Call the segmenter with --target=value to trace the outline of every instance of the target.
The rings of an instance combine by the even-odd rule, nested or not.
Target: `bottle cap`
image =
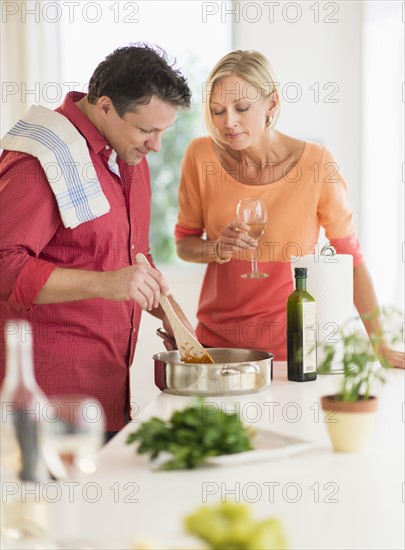
[[[295,273],[295,277],[299,277],[306,278],[307,276],[307,268],[294,268]]]

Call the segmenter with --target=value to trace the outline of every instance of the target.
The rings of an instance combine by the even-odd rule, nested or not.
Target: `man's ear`
[[[98,99],[97,103],[97,107],[100,113],[103,118],[107,117],[113,110],[114,112],[114,107],[112,102],[110,98],[107,96],[103,96]]]

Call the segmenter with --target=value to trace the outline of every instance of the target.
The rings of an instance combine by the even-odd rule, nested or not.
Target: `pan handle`
[[[159,328],[156,330],[156,334],[165,341],[167,342],[177,350],[178,349],[177,344],[175,338],[171,335],[169,334],[161,328]]]

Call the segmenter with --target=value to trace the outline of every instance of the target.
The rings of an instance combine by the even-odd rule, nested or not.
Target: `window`
[[[219,58],[231,49],[231,24],[226,25],[218,18],[210,18],[203,13],[211,3],[196,1],[153,1],[127,2],[121,1],[83,2],[81,6],[70,5],[72,9],[64,11],[61,26],[61,80],[65,85],[66,91],[75,90],[86,91],[88,79],[99,62],[115,49],[135,42],[148,42],[163,47],[170,57],[188,78],[193,94],[192,110],[180,114],[174,127],[168,130],[163,138],[162,150],[157,154],[152,153],[148,155],[153,192],[151,235],[151,246],[154,257],[159,262],[176,261],[173,232],[177,213],[177,189],[179,181],[180,163],[186,147],[192,138],[205,132],[202,124],[201,105],[202,84],[209,71]]]

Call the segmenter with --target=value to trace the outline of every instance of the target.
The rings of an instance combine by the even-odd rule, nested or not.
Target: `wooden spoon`
[[[214,363],[213,359],[205,349],[183,324],[178,317],[172,307],[166,295],[160,294],[160,304],[164,311],[171,325],[181,358],[186,363]],[[150,266],[150,264],[146,257],[139,252],[136,257],[138,263],[144,263]]]

